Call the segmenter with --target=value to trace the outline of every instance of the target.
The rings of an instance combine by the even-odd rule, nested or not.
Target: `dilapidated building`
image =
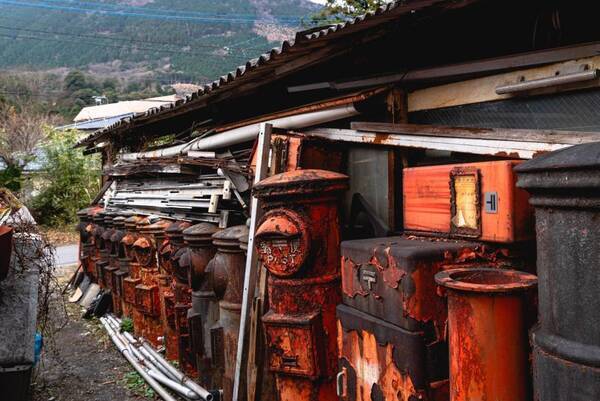
[[[596,5],[580,1],[415,0],[393,2],[371,14],[340,24],[298,32],[295,38],[228,73],[182,101],[118,122],[79,141],[86,153],[102,152],[105,184],[95,206],[82,212],[82,259],[89,275],[111,292],[114,312],[133,318],[135,330],[156,346],[166,342],[167,358],[178,360],[183,371],[226,400],[524,400],[596,400],[600,395],[600,332],[593,318],[599,300],[584,294],[597,292],[599,276],[585,266],[599,257],[597,227],[589,222],[598,219],[598,118],[600,30],[594,20]],[[535,298],[536,273],[539,277],[539,312]],[[528,342],[527,331],[539,320]]]

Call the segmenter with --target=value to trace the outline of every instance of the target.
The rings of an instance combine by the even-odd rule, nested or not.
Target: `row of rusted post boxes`
[[[248,230],[246,226],[236,226],[221,230],[213,224],[203,223],[192,225],[188,222],[169,220],[136,215],[128,212],[115,212],[96,207],[79,212],[82,246],[81,261],[87,273],[104,288],[111,291],[114,314],[131,318],[135,335],[142,336],[156,346],[165,346],[166,358],[179,363],[183,371],[196,378],[207,388],[224,390],[224,399],[229,399],[232,387],[242,297],[243,271],[245,263],[245,251],[240,241],[247,242]]]
[[[533,214],[526,192],[517,188],[513,167],[520,162],[503,161],[404,169],[404,233],[398,236],[340,242],[339,194],[347,189],[347,176],[323,170],[297,170],[269,177],[253,187],[253,194],[262,201],[266,212],[255,234],[254,243],[263,266],[268,270],[268,310],[262,318],[269,369],[275,377],[277,400],[454,400],[526,400],[531,398],[527,330],[536,320],[535,276],[514,269],[535,272]],[[180,361],[183,368],[211,388],[223,388],[226,401],[231,393],[243,288],[244,244],[248,231],[244,225],[221,230],[207,223],[193,225],[122,214],[115,216],[96,208],[82,214],[83,258],[87,271],[114,294],[114,310],[133,318],[136,332],[159,344],[163,336],[168,358]]]

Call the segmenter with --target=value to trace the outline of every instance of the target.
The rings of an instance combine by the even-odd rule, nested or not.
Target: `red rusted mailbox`
[[[267,211],[260,223],[255,236],[259,258],[271,274],[268,283],[270,309],[262,319],[265,328],[269,370],[275,373],[277,390],[281,401],[312,400],[337,400],[334,378],[337,367],[336,305],[341,302],[340,273],[340,243],[337,195],[347,188],[348,177],[338,173],[320,170],[296,170],[267,178],[256,185],[253,190],[255,195],[263,200]]]
[[[125,274],[119,275],[120,280],[119,285],[119,293],[122,304],[122,313],[124,317],[132,318],[135,301],[135,293],[134,288],[136,284],[131,280],[136,280],[131,275],[131,264],[134,263],[133,249],[133,245],[138,236],[137,231],[137,225],[139,221],[143,219],[141,216],[130,216],[124,220],[125,235],[121,240],[120,246],[124,256],[121,262],[121,269],[127,273]]]
[[[179,362],[181,361],[180,333],[178,330],[178,325],[177,304],[186,297],[186,287],[182,289],[178,283],[177,274],[177,266],[179,262],[180,255],[180,251],[185,245],[183,238],[183,231],[192,225],[188,222],[179,221],[169,225],[165,231],[166,238],[161,247],[159,253],[159,258],[161,261],[161,265],[169,275],[167,279],[168,284],[168,288],[164,287],[161,303],[164,305],[164,315],[163,324],[165,335],[165,342],[168,356]],[[184,366],[181,367],[188,373],[193,374]],[[184,284],[188,281],[186,274]]]
[[[141,284],[140,272],[141,268],[140,264],[137,259],[134,250],[134,243],[139,238],[141,229],[150,224],[147,217],[141,217],[135,224],[135,228],[132,227],[133,233],[133,238],[126,236],[123,240],[124,242],[127,238],[127,241],[134,240],[134,242],[127,246],[130,248],[128,252],[131,259],[129,266],[129,276],[123,280],[124,299],[133,320],[134,332],[136,336],[140,336],[144,335],[143,330],[143,314],[138,308],[136,293],[136,286]]]
[[[164,331],[161,319],[160,296],[159,298],[158,262],[156,254],[157,250],[157,241],[164,236],[164,230],[170,225],[170,221],[153,219],[152,224],[141,227],[140,232],[140,236],[135,242],[133,246],[133,250],[136,260],[140,267],[140,283],[135,286],[136,307],[141,313],[142,330],[143,336],[156,346],[161,345],[161,339],[164,335]]]
[[[95,251],[96,255],[94,263],[95,270],[92,275],[92,279],[102,287],[103,287],[103,272],[104,266],[108,265],[108,252],[105,247],[103,236],[105,229],[104,210],[101,210],[94,215],[93,220],[94,224],[93,228],[93,232]]]
[[[235,226],[216,233],[212,237],[213,243],[217,248],[217,252],[206,268],[207,273],[212,281],[216,296],[219,300],[219,322],[211,328],[211,352],[214,371],[214,380],[219,388],[223,388],[223,401],[232,401],[232,394],[241,310],[244,277],[245,257],[244,253],[240,246],[240,238],[248,236],[248,228],[244,226]],[[246,399],[245,381],[240,381],[240,393],[238,401],[242,401]],[[220,377],[222,382],[218,383]]]
[[[113,212],[105,212],[104,217],[105,230],[102,236],[105,249],[108,254],[108,264],[103,267],[102,281],[105,288],[110,290],[112,292],[113,273],[119,269],[118,264],[118,259],[114,251],[113,246],[112,238],[116,232],[114,225],[114,220],[117,216],[117,213]]]
[[[114,234],[111,237],[111,257],[115,260],[114,264],[115,268],[111,275],[111,287],[112,295],[113,313],[118,316],[122,316],[122,306],[120,292],[120,284],[121,278],[125,273],[122,268],[123,264],[122,260],[124,256],[121,241],[125,234],[125,222],[126,216],[121,213],[113,219]]]
[[[219,310],[216,296],[209,282],[206,271],[207,265],[216,253],[216,248],[212,242],[212,235],[219,231],[217,226],[207,223],[201,223],[188,228],[183,232],[185,241],[188,245],[189,250],[187,256],[191,267],[188,272],[189,276],[188,281],[192,290],[192,308],[188,310],[188,320],[191,354],[198,372],[201,383],[208,388],[218,388],[213,382],[214,375],[212,370],[210,338],[210,328],[219,321]]]

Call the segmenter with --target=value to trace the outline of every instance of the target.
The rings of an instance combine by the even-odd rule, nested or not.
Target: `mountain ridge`
[[[165,83],[178,81],[202,83],[208,82],[244,63],[249,59],[275,46],[301,28],[302,22],[316,12],[319,6],[307,0],[222,0],[218,2],[207,0],[27,0],[23,2],[0,0],[0,70],[48,70],[60,68],[78,69],[88,71],[95,69],[105,70],[108,74],[147,71],[153,78]]]

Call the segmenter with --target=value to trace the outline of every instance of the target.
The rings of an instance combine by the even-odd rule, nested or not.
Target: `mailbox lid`
[[[344,305],[337,306],[339,354],[339,370],[345,372],[345,401],[364,400],[394,399],[403,400],[434,400],[432,384],[448,379],[448,354],[446,345],[433,347],[428,345],[423,333],[409,331]],[[389,398],[384,395],[394,395]]]
[[[409,168],[403,170],[403,208],[405,230],[444,234],[456,238],[475,238],[486,241],[509,243],[534,238],[533,219],[533,210],[529,204],[529,195],[523,190],[516,187],[516,175],[513,170],[521,161],[509,160],[488,162],[455,164]]]
[[[341,242],[342,262],[342,277],[343,303],[359,310],[406,329],[415,331],[436,329],[438,338],[447,317],[445,299],[438,295],[434,277],[444,266],[460,264],[464,259],[464,255],[470,255],[480,246],[476,243],[463,241],[444,241],[428,238],[388,237]]]

